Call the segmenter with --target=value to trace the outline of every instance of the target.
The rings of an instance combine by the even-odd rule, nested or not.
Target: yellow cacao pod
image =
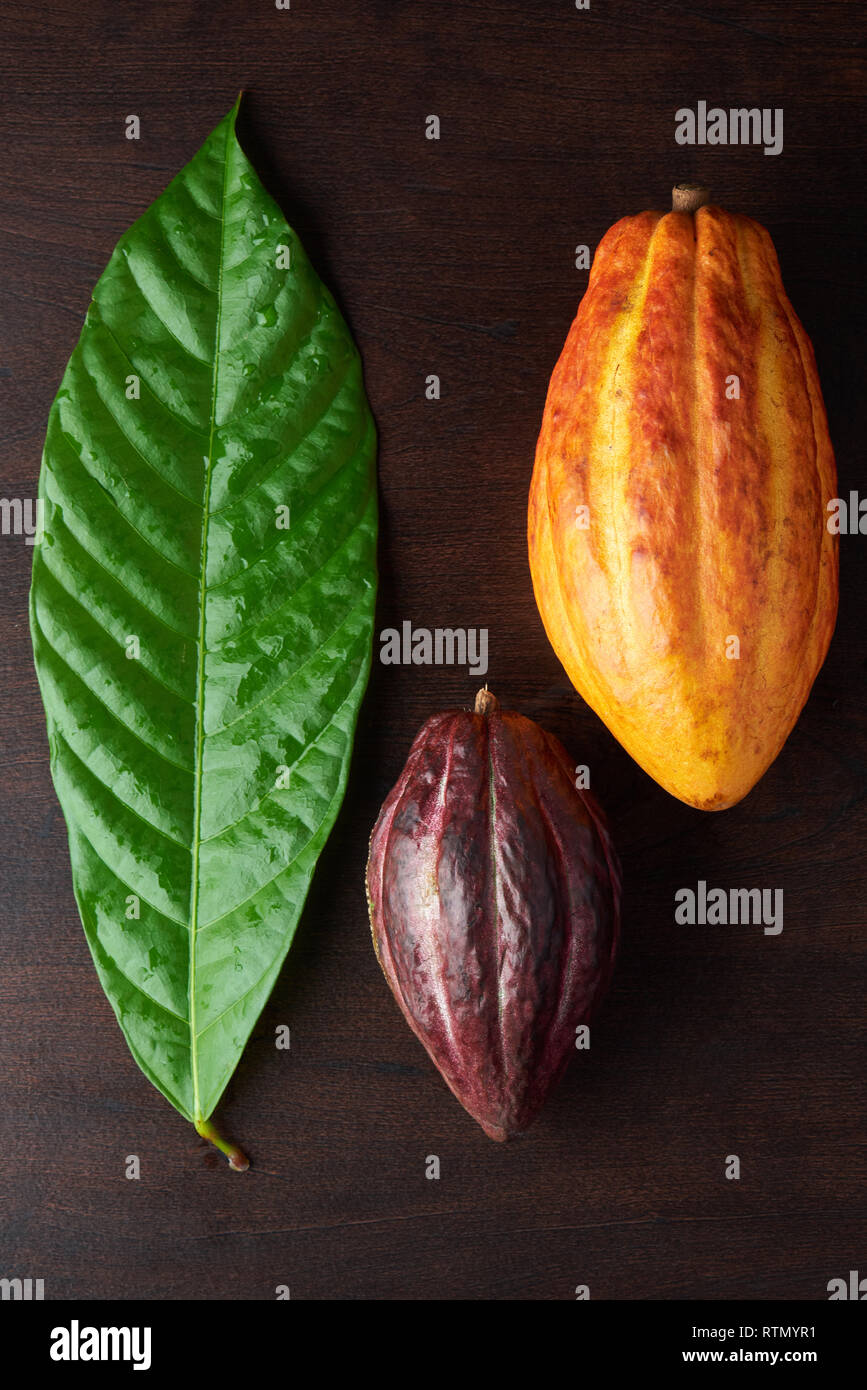
[[[837,494],[835,464],[812,346],[785,293],[771,236],[753,220],[703,203],[703,194],[679,187],[671,213],[646,212],[617,221],[598,245],[587,289],[550,382],[537,449],[529,505],[529,554],[536,599],[549,639],[578,691],[637,762],[671,794],[700,809],[724,809],[746,796],[777,755],[800,714],[827,651],[837,612],[837,542],[826,526],[828,501]]]

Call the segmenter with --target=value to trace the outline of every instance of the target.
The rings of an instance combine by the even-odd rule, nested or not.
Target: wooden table
[[[534,1132],[498,1147],[460,1110],[397,1012],[370,947],[363,882],[368,834],[420,723],[437,709],[471,702],[477,682],[457,667],[374,666],[344,808],[325,852],[287,965],[225,1098],[223,1127],[250,1149],[254,1167],[237,1177],[150,1087],[131,1059],[92,968],[71,891],[64,824],[53,791],[25,614],[32,551],[19,536],[0,537],[2,967],[0,971],[0,1275],[44,1278],[46,1298],[272,1299],[281,1284],[297,1299],[569,1299],[586,1283],[593,1299],[827,1299],[827,1282],[864,1263],[864,1039],[867,536],[841,537],[841,613],[830,654],[793,736],[759,786],[734,810],[704,815],[670,798],[637,767],[572,691],[545,637],[531,591],[525,540],[526,495],[547,381],[588,278],[574,257],[624,214],[667,205],[673,181],[695,177],[772,231],[789,294],[816,347],[844,496],[865,484],[864,25],[862,6],[842,3],[571,4],[486,0],[435,5],[293,0],[290,10],[220,0],[159,6],[12,0],[3,8],[0,174],[0,490],[5,497],[34,497],[46,416],[96,281],[118,237],[188,160],[244,87],[240,139],[343,308],[359,344],[380,433],[381,595],[377,626],[487,627],[492,689],[563,738],[608,809],[626,873],[624,944],[614,986],[594,1034]],[[675,111],[698,104],[784,108],[784,150],[675,145]],[[785,928],[682,926],[674,922],[674,892],[697,884],[784,889]],[[275,1027],[291,1026],[291,1050],[274,1049]],[[124,138],[129,113],[141,117],[141,140]],[[128,1154],[141,1157],[141,1180],[125,1179]],[[429,374],[441,377],[441,399],[424,398]],[[424,137],[428,115],[440,116],[440,140]],[[740,1157],[740,1180],[726,1180],[727,1155]],[[440,1157],[439,1181],[424,1176],[430,1154]]]

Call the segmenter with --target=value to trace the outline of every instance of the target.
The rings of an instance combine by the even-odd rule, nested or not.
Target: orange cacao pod
[[[529,554],[536,599],[548,636],[575,687],[639,764],[670,793],[699,809],[726,809],[747,794],[774,760],[797,720],[827,651],[837,614],[837,539],[827,529],[827,503],[837,492],[835,465],[812,346],[784,291],[769,232],[749,218],[705,205],[706,191],[679,185],[671,213],[646,212],[619,220],[597,247],[587,289],[551,379],[535,459],[529,510]]]

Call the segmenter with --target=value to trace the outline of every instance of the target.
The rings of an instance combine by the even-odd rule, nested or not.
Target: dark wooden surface
[[[399,1016],[371,951],[362,882],[369,831],[419,724],[436,709],[470,702],[475,681],[458,668],[374,668],[344,808],[323,858],[286,968],[225,1098],[223,1126],[248,1146],[255,1166],[236,1177],[151,1087],[132,1061],[93,971],[72,896],[64,826],[54,795],[25,619],[31,551],[20,538],[0,537],[0,876],[0,1276],[44,1277],[47,1298],[271,1299],[280,1283],[302,1299],[568,1299],[586,1282],[594,1299],[825,1299],[827,1280],[866,1266],[864,1180],[867,537],[842,537],[842,611],[829,657],[797,728],[763,782],[734,810],[706,816],[671,799],[635,765],[570,689],[534,609],[525,548],[525,502],[546,384],[587,279],[573,258],[622,214],[667,205],[671,183],[686,176],[710,183],[718,201],[765,223],[775,239],[788,292],[816,346],[844,495],[865,482],[864,17],[856,3],[604,3],[481,0],[443,5],[297,0],[283,13],[266,0],[168,4],[8,2],[0,15],[0,412],[0,496],[34,496],[46,415],[96,281],[118,237],[185,163],[245,87],[240,138],[345,311],[360,345],[381,440],[381,600],[377,625],[488,627],[491,684],[502,700],[539,719],[592,767],[593,786],[608,809],[626,872],[625,928],[619,970],[588,1055],[578,1056],[537,1129],[508,1147],[492,1144],[456,1104]],[[768,158],[756,147],[678,148],[673,112],[699,102],[785,108],[784,153]],[[712,885],[784,888],[785,931],[674,925],[674,891],[701,879]],[[275,1052],[274,1028],[291,1026],[292,1052]],[[439,403],[423,398],[429,372],[443,379]],[[142,118],[140,142],[123,138],[128,113]],[[140,1155],[142,1180],[125,1180],[124,1158]],[[424,139],[424,118],[440,116],[441,141]],[[741,1180],[725,1181],[727,1154],[741,1158]],[[428,1154],[441,1157],[440,1181],[424,1178]]]

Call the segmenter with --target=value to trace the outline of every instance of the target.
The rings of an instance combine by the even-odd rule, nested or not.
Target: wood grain
[[[10,1],[0,28],[0,496],[34,497],[46,416],[95,283],[119,235],[158,194],[245,88],[239,137],[351,321],[380,433],[381,591],[378,626],[487,627],[491,685],[502,702],[542,721],[590,769],[625,863],[626,913],[622,956],[607,1009],[536,1131],[497,1147],[461,1112],[399,1016],[371,951],[362,883],[369,831],[421,722],[439,708],[471,702],[477,682],[457,667],[374,667],[345,804],[317,875],[289,961],[228,1093],[222,1119],[254,1158],[248,1175],[235,1176],[150,1087],[131,1059],[92,968],[71,891],[64,826],[53,794],[26,620],[31,552],[20,537],[0,537],[0,950],[0,1275],[46,1279],[46,1298],[270,1299],[282,1283],[299,1299],[569,1299],[586,1282],[594,1299],[825,1299],[827,1282],[864,1261],[864,1048],[867,537],[841,537],[842,603],[831,652],[793,737],[757,789],[732,811],[705,816],[671,799],[636,767],[568,686],[535,611],[526,556],[526,496],[547,382],[587,278],[573,257],[623,214],[667,204],[673,182],[695,179],[772,231],[788,293],[815,344],[844,496],[863,483],[865,278],[863,273],[864,23],[862,8],[838,0],[761,3],[532,5],[511,0],[454,0],[449,6],[294,0],[289,11],[232,0],[147,6]],[[783,888],[785,931],[675,925],[674,891],[703,879],[711,885]],[[697,103],[784,108],[785,149],[675,146],[674,111]],[[272,1045],[278,1023],[291,1025],[291,1051]],[[141,1156],[141,1181],[124,1178],[126,1155]],[[129,113],[141,116],[142,139],[123,138]],[[441,400],[424,399],[428,374],[442,377]],[[741,1158],[741,1180],[725,1181],[727,1154]],[[427,115],[440,115],[441,140],[424,139]],[[424,1178],[427,1154],[441,1157],[440,1181]]]

